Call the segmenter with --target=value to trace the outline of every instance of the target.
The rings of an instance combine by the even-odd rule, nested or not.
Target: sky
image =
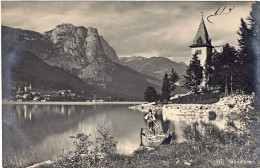
[[[103,36],[116,51],[119,57],[138,56],[150,57],[159,56],[166,57],[174,61],[188,63],[191,56],[189,47],[192,43],[194,39],[202,17],[201,12],[202,12],[209,35],[212,40],[212,46],[218,46],[227,43],[237,48],[237,41],[238,37],[237,32],[240,25],[240,18],[245,18],[249,16],[252,2],[213,2],[209,2],[1,2],[1,13],[2,25],[35,31],[42,33],[50,30],[63,23],[70,23],[76,26],[93,27],[98,29],[99,34]],[[211,23],[207,21],[207,16],[215,13],[219,6],[229,8],[235,6],[229,14],[216,16],[210,18]]]

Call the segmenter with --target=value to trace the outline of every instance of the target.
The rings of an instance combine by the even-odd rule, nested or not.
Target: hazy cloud
[[[192,42],[198,28],[201,18],[201,10],[204,14],[204,18],[210,36],[212,40],[213,45],[220,45],[227,43],[236,46],[238,37],[236,33],[239,27],[241,17],[246,18],[249,14],[252,2],[2,2],[2,25],[36,31],[43,33],[44,32],[53,29],[56,25],[64,23],[71,23],[77,26],[96,27],[101,35],[108,41],[110,45],[114,47],[117,52],[118,56],[142,55],[147,57],[152,56],[162,56],[169,57],[173,60],[188,62],[190,55],[188,47]],[[206,21],[206,17],[216,11],[219,5],[235,6],[232,12],[227,15],[212,17],[213,24]]]

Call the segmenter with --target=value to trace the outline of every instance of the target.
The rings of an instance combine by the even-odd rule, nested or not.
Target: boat
[[[164,133],[161,131],[160,131],[156,133],[156,131],[151,131],[146,128],[141,128],[141,142],[140,146],[145,146],[154,147],[158,146],[162,144],[165,144],[170,143],[171,139],[171,134],[169,129],[166,133]]]

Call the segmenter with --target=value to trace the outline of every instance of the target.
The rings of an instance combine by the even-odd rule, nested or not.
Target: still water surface
[[[53,159],[59,157],[62,152],[66,152],[73,149],[73,143],[69,136],[81,133],[92,134],[93,139],[98,134],[97,131],[101,126],[105,126],[111,134],[114,134],[118,143],[118,152],[124,154],[130,154],[140,146],[140,128],[146,126],[144,118],[145,113],[128,109],[129,105],[66,105],[3,105],[3,156],[6,157],[10,151],[18,153],[27,150],[37,155],[38,161]],[[227,121],[225,118],[217,116],[217,118],[211,121],[207,117],[185,116],[163,115],[161,111],[156,112],[157,125],[161,127],[166,132],[169,128],[173,134],[173,140],[181,142],[185,140],[184,129],[188,127],[192,127],[196,126],[199,130],[203,132],[203,126],[208,123],[216,129],[220,130],[224,129]]]

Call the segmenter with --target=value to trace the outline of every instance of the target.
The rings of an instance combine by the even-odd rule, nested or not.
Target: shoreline
[[[24,102],[8,101],[2,101],[2,104],[5,105],[11,105],[9,104],[18,105],[107,105],[112,104],[110,105],[115,104],[142,104],[146,102],[54,102],[50,101],[44,102]]]
[[[232,157],[228,159],[223,159],[217,152],[210,153],[209,149],[217,148],[217,150],[221,150],[225,149],[224,153],[229,153],[229,151],[238,148],[245,152],[247,151],[248,146],[235,146],[229,145],[228,147],[223,144],[219,142],[216,145],[214,140],[210,142],[210,148],[193,148],[194,145],[195,144],[187,141],[182,143],[174,142],[169,145],[162,145],[155,149],[152,149],[155,155],[151,156],[149,151],[140,149],[134,151],[144,151],[139,153],[133,153],[132,157],[136,159],[136,163],[130,163],[132,167],[137,167],[146,163],[140,156],[145,155],[149,160],[153,160],[155,157],[166,158],[161,164],[167,164],[166,168],[167,167],[176,167],[188,165],[193,167],[201,164],[201,157],[210,156],[205,159],[209,160],[206,165],[209,165],[209,163],[213,163],[213,166],[221,166],[225,164],[230,166],[253,165],[258,165],[253,159],[247,159],[248,156],[240,158]],[[220,99],[217,105],[224,108],[224,110],[226,106],[231,111],[240,109],[250,116],[252,112],[250,107],[254,99],[249,97],[242,97],[227,97]],[[81,105],[110,104],[124,104],[143,103],[141,102],[5,102],[8,103],[59,103],[81,103]],[[55,164],[55,160],[49,160],[41,162],[26,167],[29,168],[37,168],[41,167],[46,168]],[[113,164],[116,167],[126,167],[125,160],[120,157],[119,156],[118,160],[110,160],[109,164]],[[193,152],[198,152],[198,157],[194,157],[189,154]],[[200,142],[199,140],[198,144],[202,145],[209,141]],[[173,157],[168,157],[170,152],[176,154],[171,156]],[[189,152],[180,152],[184,149]],[[123,154],[119,154],[121,156],[128,157]],[[247,109],[251,110],[248,113]],[[241,139],[239,135],[237,138]],[[177,150],[179,152],[173,152]],[[254,141],[249,141],[252,143]],[[145,166],[150,166],[149,164]],[[246,98],[247,100],[243,99]]]

